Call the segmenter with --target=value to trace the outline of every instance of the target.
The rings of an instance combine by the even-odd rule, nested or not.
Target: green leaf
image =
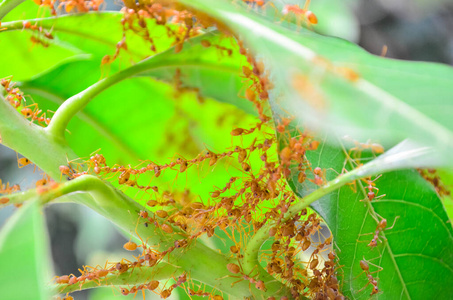
[[[46,7],[41,7],[32,1],[24,1],[14,9],[7,14],[2,20],[2,22],[16,21],[21,20],[33,19],[39,17],[43,18],[44,17],[50,17],[51,13],[50,9]]]
[[[92,12],[81,14],[70,14],[57,17],[44,18],[36,20],[43,29],[51,30],[58,44],[68,44],[82,52],[91,54],[102,57],[108,54],[113,56],[118,42],[122,41],[123,35],[121,21],[123,14],[119,12],[113,12],[106,11],[102,12]],[[126,54],[123,58],[122,62],[123,67],[131,64],[128,60],[140,60],[154,53],[150,49],[150,44],[138,35],[129,32],[126,37],[127,50],[122,49]],[[156,46],[156,50],[160,52],[170,47],[171,39],[167,37],[164,26],[157,26],[154,21],[148,23],[148,28],[155,36],[159,36],[159,42]],[[13,30],[21,28],[21,23],[12,22],[11,26]]]
[[[78,118],[70,123],[68,138],[70,144],[80,156],[86,157],[99,148],[111,164],[137,164],[140,159],[150,159],[163,163],[177,153],[188,159],[194,158],[197,154],[208,148],[217,152],[226,151],[231,145],[231,139],[224,139],[234,126],[250,126],[256,120],[231,105],[205,99],[200,103],[195,98],[195,92],[183,93],[176,99],[172,86],[162,82],[145,78],[133,78],[122,82],[108,89],[91,101]],[[241,85],[239,56],[222,54],[215,45],[231,45],[230,41],[216,34],[210,33],[188,41],[181,52],[177,54],[171,49],[134,66],[146,71],[138,76],[149,76],[172,83],[175,79],[174,70],[181,68],[180,78],[183,83],[182,88],[189,86],[189,91],[196,89],[205,97],[212,97],[228,103],[233,103],[247,111],[252,111],[251,105],[239,95]],[[36,101],[41,109],[54,110],[66,99],[97,81],[100,71],[95,59],[80,57],[65,62],[49,72],[21,84],[21,88]],[[223,173],[216,178],[211,175],[204,183],[210,188],[220,182],[228,181],[232,174]],[[188,176],[196,181],[201,176],[205,176],[202,170]],[[206,49],[200,45],[202,40],[210,41],[213,46]],[[201,194],[206,194],[208,190],[202,188]],[[194,55],[194,51],[203,54],[200,56]],[[143,139],[144,135],[150,138]]]
[[[453,280],[453,230],[440,199],[431,185],[427,182],[414,170],[388,172],[374,182],[379,191],[375,191],[379,198],[370,202],[367,197],[367,182],[357,182],[352,186],[345,186],[313,203],[312,206],[326,222],[334,237],[335,250],[341,267],[339,271],[345,295],[353,299],[368,299],[372,289],[365,274],[360,267],[360,260],[368,260],[373,277],[377,279],[380,292],[379,296],[388,299],[433,299],[442,295],[451,294],[453,290],[448,283]],[[350,170],[356,165],[348,159],[344,150],[330,146],[323,139],[323,143],[316,152],[308,151],[307,156],[312,166],[323,168],[328,181],[335,179],[345,166]],[[289,181],[293,189],[301,197],[312,193],[317,187],[308,180],[301,184],[297,180],[298,171],[294,170]],[[368,247],[382,218],[387,220],[387,229],[380,233],[377,247]],[[374,171],[379,173],[379,167],[386,171],[385,160],[378,163],[370,162],[375,165]],[[361,162],[365,163],[369,159],[364,152]],[[313,178],[312,174],[307,170],[307,177]],[[367,168],[366,163],[363,168]]]
[[[24,29],[23,21],[14,21],[2,24],[9,30],[1,33],[2,37],[0,44],[3,48],[5,53],[0,58],[0,62],[3,66],[0,76],[14,75],[14,80],[25,80],[57,64],[74,55],[83,53],[94,55],[98,60],[98,69],[101,65],[101,59],[106,55],[114,56],[118,44],[123,38],[121,21],[123,14],[119,12],[94,12],[83,14],[72,14],[55,17],[42,18],[29,20],[30,24],[36,24],[45,32],[53,34],[52,40],[46,38],[32,30]],[[137,34],[128,32],[125,36],[127,50],[123,49],[119,52],[119,57],[113,64],[103,67],[103,77],[110,72],[115,72],[120,68],[130,66],[131,62],[140,60],[155,53],[150,50],[150,44]],[[167,36],[165,27],[156,25],[154,21],[149,21],[147,25],[147,30],[157,37],[155,45],[157,51],[163,51],[170,47],[174,40]],[[35,11],[37,6],[34,4],[25,8],[26,17],[36,15]],[[31,36],[49,45],[46,49],[40,44],[33,45],[30,40]],[[16,47],[11,47],[12,43]]]
[[[244,84],[241,78],[242,72],[243,57],[237,52],[238,48],[234,40],[214,31],[188,40],[181,52],[176,55],[171,49],[162,53],[157,57],[139,62],[136,66],[148,70],[138,75],[141,76],[149,76],[172,83],[175,79],[175,70],[179,70],[181,75],[179,77],[183,84],[182,88],[187,87],[199,90],[201,95],[205,97],[213,98],[219,101],[232,104],[250,114],[256,114],[255,110],[250,102],[246,101],[244,97]],[[154,68],[155,60],[159,60],[159,63],[165,65],[165,69],[161,68]],[[208,42],[211,46],[207,48],[202,46],[202,42]],[[222,47],[227,50],[220,49]]]
[[[0,47],[3,49],[0,58],[0,64],[2,67],[0,71],[0,77],[13,76],[14,80],[25,80],[53,66],[57,63],[77,53],[76,49],[65,47],[52,43],[48,48],[44,48],[42,45],[36,44],[35,45],[30,41],[31,35],[27,32],[10,32],[6,31],[0,33]]]
[[[2,229],[0,233],[0,280],[2,288],[2,298],[11,300],[16,299],[38,299],[47,300],[50,296],[46,285],[50,280],[51,264],[49,258],[48,238],[45,225],[43,213],[36,199],[29,202],[15,212]]]
[[[368,53],[356,45],[340,39],[318,35],[302,28],[297,32],[269,21],[238,3],[232,4],[227,1],[217,1],[215,7],[207,0],[183,0],[180,2],[205,13],[224,23],[263,59],[270,72],[270,77],[276,87],[270,93],[272,106],[282,108],[309,125],[310,129],[332,131],[340,135],[348,134],[357,139],[371,139],[379,141],[388,147],[408,137],[425,145],[432,146],[440,150],[440,157],[444,164],[451,164],[450,155],[453,145],[453,122],[451,118],[453,91],[450,87],[453,83],[453,68],[445,65],[399,61],[375,56]]]

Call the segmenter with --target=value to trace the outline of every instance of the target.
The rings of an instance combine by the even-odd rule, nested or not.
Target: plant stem
[[[251,293],[248,281],[241,281],[232,287],[231,284],[238,279],[231,277],[225,277],[227,264],[232,262],[231,260],[200,243],[195,241],[186,248],[171,253],[171,263],[179,266],[184,270],[190,271],[190,277],[214,287],[228,294],[239,297],[243,297],[253,295],[279,295],[283,296],[289,294],[288,290],[280,283],[274,281],[273,277],[267,274],[261,279],[266,282],[271,282],[267,287],[268,291],[264,293],[253,288]],[[173,245],[174,241],[185,237],[175,233],[171,235],[166,234],[162,231],[154,226],[136,226],[139,211],[143,208],[135,202],[105,183],[97,177],[87,175],[80,178],[77,190],[88,190],[95,200],[95,203],[85,203],[91,208],[111,220],[115,220],[115,223],[127,231],[145,240],[147,244],[156,246],[159,250],[164,251]],[[76,187],[72,186],[69,190]]]
[[[12,204],[19,204],[31,199],[37,196],[38,195],[36,189],[29,189],[29,190],[22,192],[18,192],[13,194],[7,195],[1,195],[0,198],[7,198],[8,202],[4,204],[0,204],[0,208]]]
[[[56,111],[49,125],[46,129],[48,133],[56,137],[64,138],[64,134],[67,126],[71,119],[89,103],[93,98],[106,89],[123,80],[136,75],[140,73],[155,68],[160,67],[164,64],[161,59],[155,58],[159,55],[156,55],[133,66],[104,79],[92,85],[83,91],[67,99]]]
[[[65,183],[57,188],[41,195],[42,201],[47,202],[57,197],[65,195],[72,196],[64,200],[86,205],[113,222],[130,234],[140,237],[148,243],[163,251],[174,245],[174,241],[185,237],[178,234],[166,234],[155,226],[136,226],[139,211],[143,209],[140,205],[97,177],[89,175],[85,175]],[[37,162],[44,171],[57,180],[61,175],[58,166],[67,164],[68,159],[77,157],[62,138],[56,138],[49,132],[23,118],[9,103],[0,98],[0,134],[5,145],[23,154],[31,160]],[[198,242],[194,241],[186,248],[174,250],[170,255],[171,263],[179,266],[185,270],[190,271],[190,277],[218,289],[227,294],[241,298],[253,296],[265,297],[273,295],[290,296],[290,290],[267,273],[260,277],[266,284],[267,292],[259,291],[247,281],[243,280],[231,286],[233,282],[237,281],[237,277],[225,276],[228,272],[226,266],[234,261]],[[29,192],[24,195],[31,195],[35,192]],[[12,199],[20,196],[11,195]],[[72,113],[76,112],[69,106]],[[121,79],[123,75],[115,78]],[[135,70],[139,73],[138,67]]]
[[[107,218],[113,221],[127,232],[138,237],[157,250],[164,251],[174,245],[174,241],[186,238],[186,234],[175,230],[174,234],[167,234],[154,224],[149,222],[147,226],[141,226],[138,214],[143,207],[104,181],[92,175],[84,175],[63,184],[40,195],[40,201],[47,203],[59,197],[76,193],[78,193],[70,198],[74,202],[86,205]],[[209,285],[223,292],[240,298],[254,296],[289,295],[288,289],[280,283],[275,281],[273,277],[267,274],[259,277],[266,283],[267,292],[260,291],[253,287],[249,288],[249,282],[244,280],[231,286],[233,282],[238,281],[236,277],[225,275],[228,271],[226,267],[228,263],[234,263],[232,260],[200,243],[194,240],[187,247],[173,250],[166,259],[173,264],[190,273],[189,277]],[[11,196],[11,198],[22,196],[32,197],[37,193],[26,192]],[[89,193],[92,197],[83,197],[78,194],[82,192]],[[160,220],[149,211],[149,216],[153,216],[162,224],[165,220]]]
[[[360,178],[363,177],[361,167],[345,174],[340,175],[335,179],[327,183],[320,188],[303,198],[288,209],[281,221],[282,224],[295,216],[312,203],[317,200],[348,183]],[[268,223],[259,229],[246,246],[244,253],[243,265],[244,272],[251,272],[256,265],[259,264],[258,259],[258,252],[262,245],[269,237],[269,231],[276,223]]]
[[[8,13],[23,2],[26,0],[3,0],[0,4],[0,20],[4,18]]]
[[[62,177],[58,166],[67,164],[68,160],[76,158],[76,155],[63,139],[59,139],[51,136],[41,127],[30,122],[21,115],[0,95],[0,139],[2,144],[20,153],[36,164],[39,162],[39,167],[57,181]]]
[[[180,268],[178,268],[171,264],[164,262],[162,262],[157,265],[152,267],[145,266],[133,268],[124,273],[119,275],[115,274],[112,274],[98,280],[90,281],[83,283],[83,285],[76,284],[70,285],[65,284],[55,285],[53,288],[54,294],[58,293],[62,294],[82,290],[105,286],[131,286],[143,284],[151,281],[152,280],[162,280],[167,279],[181,275],[184,271]]]

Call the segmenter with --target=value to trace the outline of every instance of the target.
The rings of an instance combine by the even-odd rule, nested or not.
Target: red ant
[[[374,182],[382,176],[382,174],[378,176],[373,180],[369,179],[365,180],[368,185],[364,188],[368,190],[367,197],[367,198],[370,202],[374,199],[378,199],[386,196],[386,194],[381,195],[377,197],[376,196],[376,195],[379,190],[375,185]],[[360,201],[366,201],[364,200],[366,199],[362,200]],[[376,193],[374,191],[375,189]]]
[[[377,281],[375,280],[371,274],[376,273],[382,271],[383,268],[376,265],[372,264],[373,265],[379,269],[371,273],[369,270],[369,263],[371,264],[371,263],[366,261],[367,260],[361,260],[360,263],[360,267],[362,271],[356,278],[362,274],[362,273],[366,273],[367,279],[368,279],[368,283],[361,289],[357,292],[360,292],[366,288],[369,284],[372,284],[373,286],[370,296],[371,296],[378,293],[379,292],[378,285]]]
[[[249,285],[251,284],[255,284],[255,288],[262,291],[266,291],[265,283],[261,280],[256,280],[255,278],[258,274],[253,277],[252,277],[248,275],[244,274],[241,267],[233,263],[231,263],[227,265],[227,269],[232,273],[236,274],[241,273],[243,277],[239,276],[235,276],[227,275],[228,276],[240,278],[238,281],[232,283],[231,286],[232,286],[240,281],[245,280],[249,281]],[[250,275],[253,271],[253,270],[249,273]]]
[[[362,150],[370,149],[373,154],[382,154],[385,150],[383,146],[377,143],[372,143],[370,139],[366,143],[362,143],[355,140],[351,137],[347,135],[342,138],[345,140],[354,143],[355,146],[349,150],[348,155],[350,158],[353,151],[354,153],[354,158],[360,158]],[[353,78],[354,78],[354,75],[349,74],[348,77]]]
[[[326,180],[325,175],[321,168],[320,167],[316,167],[313,171],[314,175],[314,179],[308,179],[311,181],[315,184],[319,186],[323,184]]]
[[[248,5],[252,5],[255,4],[260,7],[262,7],[265,3],[265,1],[263,0],[247,0],[245,1]]]
[[[299,24],[301,18],[300,17],[304,18],[307,21],[308,25],[314,25],[318,23],[318,20],[316,16],[312,11],[308,10],[311,0],[307,0],[303,8],[300,8],[299,5],[292,5],[288,4],[284,6],[282,10],[282,14],[286,16],[287,15],[292,12],[292,13],[296,15]]]
[[[375,231],[374,236],[370,243],[367,245],[372,248],[373,248],[377,246],[377,242],[379,239],[379,233],[385,230],[389,230],[393,228],[396,222],[396,220],[400,217],[398,216],[396,217],[395,217],[394,221],[391,227],[387,228],[387,220],[383,218],[378,224]]]
[[[28,158],[24,157],[20,158],[17,159],[18,167],[18,168],[22,168],[30,164],[32,164],[32,163]]]

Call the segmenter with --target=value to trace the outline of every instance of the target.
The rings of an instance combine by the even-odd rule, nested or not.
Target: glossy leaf
[[[70,123],[68,138],[71,146],[84,158],[100,147],[108,161],[123,164],[138,164],[139,160],[150,159],[163,163],[177,153],[188,159],[194,158],[197,154],[208,148],[218,152],[226,151],[231,144],[231,139],[223,139],[221,134],[228,136],[233,126],[248,126],[253,123],[254,119],[230,105],[215,102],[204,97],[213,97],[223,102],[233,103],[251,113],[251,104],[241,97],[240,61],[237,55],[229,55],[218,50],[214,45],[231,45],[230,41],[216,34],[210,33],[188,41],[181,52],[177,54],[171,49],[136,65],[145,71],[138,76],[147,76],[166,81],[171,85],[159,81],[142,78],[128,79],[108,89],[97,97],[78,115],[79,119]],[[54,110],[66,99],[87,87],[96,81],[101,72],[95,58],[79,57],[67,61],[54,69],[28,82],[23,82],[21,88],[39,104],[40,108]],[[180,78],[183,91],[177,98],[173,89],[176,69],[180,69]],[[207,186],[211,186],[222,180],[227,180],[233,175],[223,174],[213,181],[207,180]],[[195,179],[204,176],[202,171],[197,171],[188,177]],[[201,45],[201,41],[209,41],[213,46],[206,48]],[[193,96],[198,93],[203,96],[202,103]],[[193,53],[203,53],[199,57]],[[207,193],[206,188],[201,193]]]
[[[37,44],[34,45],[30,40],[31,35],[27,32],[6,32],[0,32],[0,47],[2,47],[2,54],[0,57],[0,64],[2,67],[0,71],[0,78],[1,78],[13,75],[14,80],[25,80],[30,78],[38,73],[42,72],[53,66],[59,62],[78,53],[77,49],[58,45],[53,43],[47,48]]]
[[[341,135],[348,134],[359,140],[371,139],[381,141],[387,148],[408,137],[424,145],[438,148],[443,164],[452,164],[449,158],[453,145],[453,123],[451,117],[453,92],[450,87],[453,83],[453,68],[443,65],[427,63],[404,62],[375,56],[368,53],[356,45],[340,39],[321,36],[301,28],[295,31],[269,21],[242,6],[238,3],[232,4],[227,1],[218,1],[214,7],[206,0],[189,1],[183,0],[185,4],[210,15],[225,23],[251,48],[256,52],[259,59],[263,59],[270,72],[270,77],[276,86],[270,93],[272,104],[292,113],[313,130],[327,130]]]
[[[21,20],[34,19],[39,17],[43,18],[44,17],[51,17],[51,12],[49,8],[41,7],[32,1],[24,1],[11,11],[3,18],[2,17],[2,22],[5,22]]]
[[[370,270],[378,282],[379,293],[377,297],[388,299],[421,299],[441,297],[444,293],[448,294],[453,291],[448,283],[453,280],[453,231],[441,201],[433,187],[414,170],[385,173],[381,178],[371,177],[375,182],[377,198],[370,202],[367,197],[367,182],[360,181],[351,186],[347,185],[313,203],[312,207],[320,214],[329,227],[334,237],[334,247],[341,266],[339,271],[345,295],[352,299],[368,299],[373,285],[366,285],[369,281],[360,266],[360,260],[369,261]],[[345,150],[327,145],[325,138],[322,145],[316,152],[308,151],[306,155],[313,167],[322,167],[328,180],[334,180],[345,166],[349,170],[357,165],[347,158]],[[290,182],[293,189],[302,197],[314,191],[317,187],[308,180],[301,184],[297,180],[298,171],[294,168]],[[384,217],[387,221],[387,229],[379,233],[377,247],[368,246],[374,236],[378,224]],[[380,167],[385,171],[385,166],[382,162],[376,164],[374,171],[378,172]],[[371,159],[363,152],[362,164]],[[307,170],[308,177],[313,178],[312,174]]]
[[[21,208],[12,216],[1,230],[0,235],[0,286],[2,286],[2,298],[11,300],[16,299],[40,299],[45,300],[49,299],[50,295],[46,285],[50,280],[50,266],[48,240],[43,213],[37,200],[33,200],[26,204]]]
[[[25,80],[36,74],[44,71],[72,56],[83,54],[91,54],[97,58],[99,69],[101,65],[101,58],[107,55],[113,57],[117,49],[117,44],[123,39],[121,21],[123,14],[119,12],[93,12],[84,14],[72,14],[55,17],[32,19],[28,21],[32,25],[37,24],[43,32],[52,34],[52,39],[45,38],[34,30],[24,29],[23,21],[12,21],[3,25],[9,29],[1,33],[2,38],[0,42],[5,52],[0,58],[4,72],[14,69],[15,74],[0,73],[1,77],[13,75],[15,80]],[[126,49],[121,48],[118,59],[112,64],[104,66],[101,76],[105,76],[110,72],[115,72],[120,68],[130,66],[132,61],[138,61],[156,53],[150,50],[151,44],[135,33],[126,33],[125,44]],[[156,51],[163,51],[170,47],[173,40],[167,36],[165,28],[157,25],[153,22],[148,22],[147,29],[159,38],[155,43]],[[36,4],[25,6],[26,17],[33,16]],[[30,41],[32,37],[44,43],[34,44]],[[43,44],[49,46],[44,49]]]
[[[443,202],[450,220],[453,220],[453,199],[451,193],[453,186],[453,170],[449,169],[440,169],[436,171],[435,175],[436,177],[437,175],[440,180],[442,187],[448,192],[444,195],[443,199]]]

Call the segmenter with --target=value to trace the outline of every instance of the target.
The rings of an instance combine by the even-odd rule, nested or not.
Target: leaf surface
[[[243,111],[252,112],[251,104],[241,97],[240,58],[236,55],[221,54],[216,46],[206,48],[201,45],[201,41],[209,41],[212,45],[231,45],[230,41],[214,33],[209,33],[186,42],[182,51],[176,55],[172,48],[135,65],[134,68],[142,68],[143,72],[137,75],[143,78],[128,79],[108,89],[91,101],[84,111],[78,114],[78,119],[71,122],[69,128],[68,139],[71,145],[80,156],[85,157],[100,147],[100,153],[105,155],[109,164],[138,164],[140,160],[149,159],[163,164],[176,155],[191,159],[207,148],[217,152],[227,151],[231,144],[231,139],[225,139],[221,136],[230,136],[231,127],[239,126],[248,127],[256,121]],[[39,104],[41,109],[49,109],[53,111],[66,99],[96,82],[101,72],[95,58],[80,56],[64,62],[48,72],[44,73],[30,81],[23,82],[21,88]],[[226,182],[233,175],[225,173],[215,178],[211,176],[205,181],[210,190],[216,182]],[[187,177],[196,180],[207,172],[200,169]],[[180,92],[175,91],[176,79],[181,81]],[[242,111],[228,104],[233,103],[242,109]],[[206,97],[215,98],[221,102],[213,101]],[[195,99],[197,94],[201,95],[202,99]],[[207,189],[203,188],[202,194],[207,194]],[[174,178],[178,172],[170,172]],[[175,77],[176,72],[180,73],[179,78]],[[194,52],[203,54],[197,57]]]
[[[441,297],[445,293],[453,293],[448,284],[453,278],[453,229],[440,199],[433,187],[414,170],[386,172],[379,178],[371,177],[375,185],[377,198],[370,202],[367,197],[367,181],[358,181],[352,186],[347,185],[315,202],[311,205],[327,223],[334,237],[334,247],[341,267],[339,271],[345,295],[353,299],[368,299],[373,285],[367,285],[368,280],[360,265],[361,259],[369,262],[371,272],[378,282],[379,293],[375,298],[382,297],[386,299],[421,299]],[[307,151],[307,157],[313,167],[322,167],[328,180],[334,180],[345,167],[350,170],[357,165],[348,156],[344,149],[333,147],[325,139],[317,151]],[[301,198],[318,188],[308,180],[301,184],[297,180],[298,171],[294,168],[289,183]],[[378,224],[383,218],[387,220],[387,229],[379,233],[376,247],[368,246],[374,236]],[[375,165],[374,171],[379,173],[379,168],[385,171],[387,167],[383,163]],[[370,160],[369,153],[363,153],[362,164]],[[307,170],[308,178],[313,178],[313,174]]]
[[[262,59],[268,68],[269,76],[276,87],[270,92],[272,107],[278,107],[296,117],[313,130],[334,132],[340,135],[348,134],[359,140],[372,139],[381,143],[387,148],[406,138],[411,138],[426,146],[432,146],[438,149],[443,164],[451,164],[450,155],[453,145],[453,122],[450,116],[453,111],[453,91],[450,87],[453,83],[453,67],[431,63],[407,62],[384,58],[371,55],[356,45],[341,39],[322,36],[301,28],[296,31],[268,20],[237,3],[232,4],[227,1],[218,1],[214,7],[206,0],[189,1],[183,0],[186,5],[204,12],[226,24],[233,31],[255,52],[258,59]]]
[[[51,265],[49,257],[48,237],[45,225],[44,217],[37,200],[33,200],[26,204],[12,215],[10,220],[3,227],[0,233],[0,286],[2,286],[2,299],[39,299],[46,300],[50,298],[49,290],[45,287],[50,280]]]

